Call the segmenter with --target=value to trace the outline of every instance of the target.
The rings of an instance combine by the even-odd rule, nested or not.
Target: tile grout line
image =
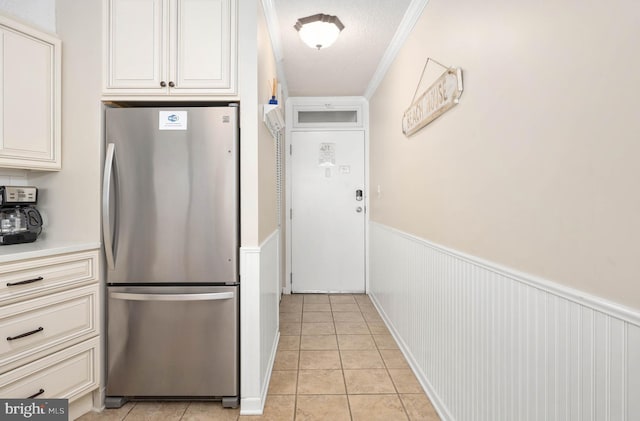
[[[295,421],[297,417],[298,393],[300,373],[301,351],[302,331],[302,322],[299,336],[298,357],[296,375],[296,381],[295,392],[293,412],[293,420]],[[304,298],[303,301],[303,312],[301,316],[301,322],[303,321],[304,313]]]
[[[124,421],[130,414],[134,408],[137,404],[136,402],[133,402],[131,407],[122,418],[122,421]]]
[[[365,320],[366,324],[372,336],[376,345],[376,349],[382,360],[386,372],[390,379],[396,393],[394,394],[399,401],[402,409],[407,419],[407,420],[411,420],[409,414],[401,397],[397,386],[389,370],[388,365],[382,356],[381,350],[378,344],[375,340],[374,334],[369,324],[369,321]],[[360,306],[359,302],[358,304],[359,308]],[[364,319],[364,314],[363,317]]]
[[[351,406],[351,401],[349,398],[349,396],[351,395],[347,394],[347,397],[349,412],[351,420],[353,420],[353,414]],[[360,307],[357,301],[354,296],[354,300],[358,309],[358,311],[363,320],[364,320],[364,316],[363,315]],[[343,371],[343,375],[345,378],[345,389],[346,387],[346,376],[344,376],[344,369]]]
[[[300,376],[300,367],[302,347],[302,330],[304,322],[304,315],[305,297],[303,294],[302,299],[301,320],[299,336],[298,357],[297,367],[296,374],[296,382],[294,400],[293,417],[293,421],[297,418],[298,393],[299,384]]]
[[[179,419],[179,421],[182,421],[188,409],[192,404],[194,402],[188,402],[188,403],[184,409],[183,413],[182,414]]]
[[[342,361],[342,353],[340,348],[338,344],[338,354],[340,361],[341,371],[345,389],[345,396],[347,400],[347,407],[349,412],[349,416],[351,420],[353,420],[353,416],[351,408],[351,404],[349,398],[349,392],[347,386],[344,365]],[[336,343],[338,343],[338,335],[336,323],[335,319],[333,315],[333,307],[331,304],[332,318],[334,323],[334,329],[336,337]],[[329,297],[330,303],[331,303],[331,299]]]

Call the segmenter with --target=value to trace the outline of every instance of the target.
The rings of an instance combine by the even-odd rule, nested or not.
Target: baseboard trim
[[[263,411],[264,403],[264,398],[241,398],[240,403],[241,401],[241,406],[240,415],[262,415]]]

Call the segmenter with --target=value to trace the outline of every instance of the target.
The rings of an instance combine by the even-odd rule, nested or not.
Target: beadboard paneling
[[[241,283],[240,287],[241,301],[240,306],[241,376],[241,415],[258,415],[262,414],[266,398],[270,376],[279,338],[278,326],[279,284],[279,230],[275,230],[259,247],[241,247],[240,251]]]
[[[261,339],[261,379],[263,390],[265,397],[268,386],[272,367],[275,357],[279,332],[278,320],[279,310],[280,286],[279,277],[279,265],[280,261],[279,250],[279,230],[277,230],[261,245],[260,266],[260,323],[261,327],[260,331]]]
[[[370,294],[443,419],[448,420],[577,420],[637,420],[640,408],[640,315],[636,312],[545,280],[537,279],[428,242],[377,223],[370,222]]]

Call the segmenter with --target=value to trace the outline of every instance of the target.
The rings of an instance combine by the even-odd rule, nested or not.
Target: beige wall
[[[56,21],[55,17],[56,11],[56,0],[0,0],[0,10],[6,14],[14,17],[36,28],[52,33],[56,33]]]
[[[271,96],[271,82],[276,76],[276,65],[263,10],[260,3],[258,14],[258,98],[259,108],[257,126],[258,124],[258,176],[259,190],[258,194],[259,212],[259,243],[261,243],[271,235],[278,227],[276,184],[276,144],[263,122],[262,104],[268,103]]]
[[[29,182],[40,189],[39,206],[50,222],[42,233],[49,239],[57,241],[100,242],[100,216],[101,164],[100,153],[102,141],[101,105],[99,100],[101,92],[102,50],[102,6],[100,1],[56,0],[56,18],[57,33],[62,42],[62,172],[29,172]]]
[[[640,59],[635,53],[640,35],[640,9],[634,1],[590,2],[561,1],[519,2],[492,0],[484,2],[431,0],[370,104],[371,138],[371,219],[440,244],[640,310],[640,196],[638,185],[640,178],[640,107],[635,97],[640,90]],[[463,68],[465,89],[459,105],[412,137],[406,139],[401,132],[401,115],[410,103],[427,57]]]
[[[241,127],[240,146],[240,165],[241,169],[240,182],[240,195],[241,247],[257,247],[260,243],[258,226],[259,216],[258,193],[258,141],[257,126],[255,122],[258,117],[257,84],[257,10],[259,2],[255,0],[244,0],[238,2],[239,17],[238,24],[238,87],[240,99],[240,123]]]
[[[101,42],[102,9],[101,2],[97,0],[78,2],[71,0],[58,0],[54,2],[44,2],[40,0],[30,2],[0,1],[0,10],[13,15],[35,27],[57,33],[62,43],[62,171],[57,172],[27,171],[28,183],[39,188],[39,207],[48,222],[44,228],[42,237],[58,242],[81,242],[96,243],[100,241],[100,156],[101,134],[101,106],[98,100],[101,92]]]

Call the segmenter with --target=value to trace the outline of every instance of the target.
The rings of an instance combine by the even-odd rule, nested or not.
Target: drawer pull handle
[[[15,286],[28,284],[43,280],[45,278],[41,277],[37,277],[32,279],[21,281],[13,283],[8,283],[5,285],[10,286]]]
[[[41,388],[38,392],[26,398],[29,399],[33,399],[42,394],[45,392],[44,389]]]
[[[28,332],[12,337],[6,337],[7,341],[10,341],[22,338],[35,334],[44,330],[43,326],[38,328],[32,331]]]

